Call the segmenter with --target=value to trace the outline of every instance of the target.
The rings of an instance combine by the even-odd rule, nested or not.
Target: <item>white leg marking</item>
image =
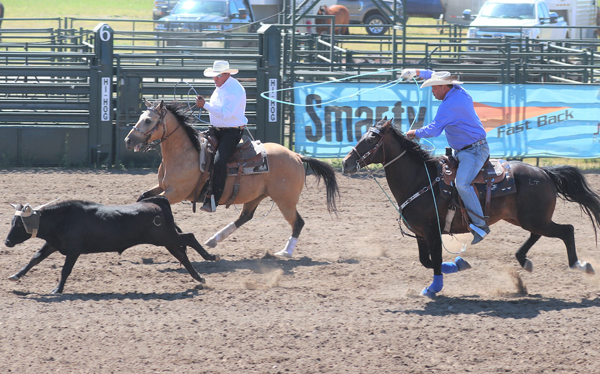
[[[234,222],[232,222],[219,231],[204,244],[206,246],[212,248],[216,247],[218,243],[224,240],[225,239],[232,233],[237,229]]]
[[[298,239],[291,236],[288,240],[284,249],[274,254],[277,256],[291,258],[294,250],[296,246]]]

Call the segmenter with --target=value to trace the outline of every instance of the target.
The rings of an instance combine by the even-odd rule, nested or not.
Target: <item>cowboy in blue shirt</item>
[[[416,76],[426,79],[421,88],[432,87],[432,92],[435,98],[442,101],[434,119],[429,125],[416,130],[410,130],[406,133],[407,139],[436,137],[445,132],[448,143],[454,150],[454,155],[460,161],[455,182],[457,189],[472,222],[469,227],[474,236],[472,244],[478,244],[491,231],[484,220],[483,211],[476,192],[471,184],[489,156],[490,151],[486,139],[486,132],[475,110],[471,96],[460,86],[461,82],[447,72],[435,72],[430,70],[404,69],[400,77],[407,79]]]

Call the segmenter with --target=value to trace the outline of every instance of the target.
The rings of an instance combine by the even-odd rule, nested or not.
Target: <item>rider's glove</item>
[[[409,79],[419,75],[417,69],[403,69],[401,73],[401,78],[404,79]]]

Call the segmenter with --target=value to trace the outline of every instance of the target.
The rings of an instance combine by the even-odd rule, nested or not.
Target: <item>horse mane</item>
[[[423,160],[426,164],[431,165],[437,165],[439,158],[431,155],[430,152],[422,148],[420,144],[411,140],[407,139],[406,136],[401,133],[401,131],[392,124],[390,124],[390,128],[396,140],[400,143],[401,147],[407,151],[408,153],[416,155]]]
[[[175,100],[167,104],[165,104],[165,108],[174,116],[179,124],[185,131],[192,144],[197,151],[200,152],[200,143],[198,137],[200,132],[191,125],[196,122],[196,118],[192,114],[187,103],[181,103]],[[153,104],[153,109],[156,109],[160,105],[160,101],[158,101]]]

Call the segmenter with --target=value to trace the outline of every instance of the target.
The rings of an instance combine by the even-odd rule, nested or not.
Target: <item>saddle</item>
[[[488,158],[474,180],[471,184],[475,189],[478,195],[479,199],[485,201],[483,218],[488,224],[491,199],[494,198],[516,193],[516,186],[511,166],[506,160],[500,159],[490,159]],[[454,183],[458,166],[458,160],[452,156],[452,148],[446,148],[446,155],[441,157],[438,166],[438,174],[440,177],[440,189],[441,195],[449,204],[444,233],[450,233],[450,227],[457,207],[461,208],[463,215],[463,221],[468,222],[469,218]]]
[[[228,199],[226,205],[227,208],[231,205],[237,196],[239,191],[239,184],[241,176],[260,173],[265,173],[269,171],[268,159],[266,150],[263,144],[258,140],[252,140],[245,134],[238,144],[233,154],[227,164],[228,176],[236,175],[232,194]],[[199,167],[202,173],[196,189],[197,191],[203,181],[207,181],[200,192],[195,192],[195,198],[193,202],[193,210],[195,213],[195,203],[199,201],[203,201],[205,196],[210,195],[212,183],[212,170],[215,153],[218,145],[218,141],[214,134],[212,129],[202,132],[198,138],[200,144],[199,161]],[[208,176],[205,175],[208,170]]]

